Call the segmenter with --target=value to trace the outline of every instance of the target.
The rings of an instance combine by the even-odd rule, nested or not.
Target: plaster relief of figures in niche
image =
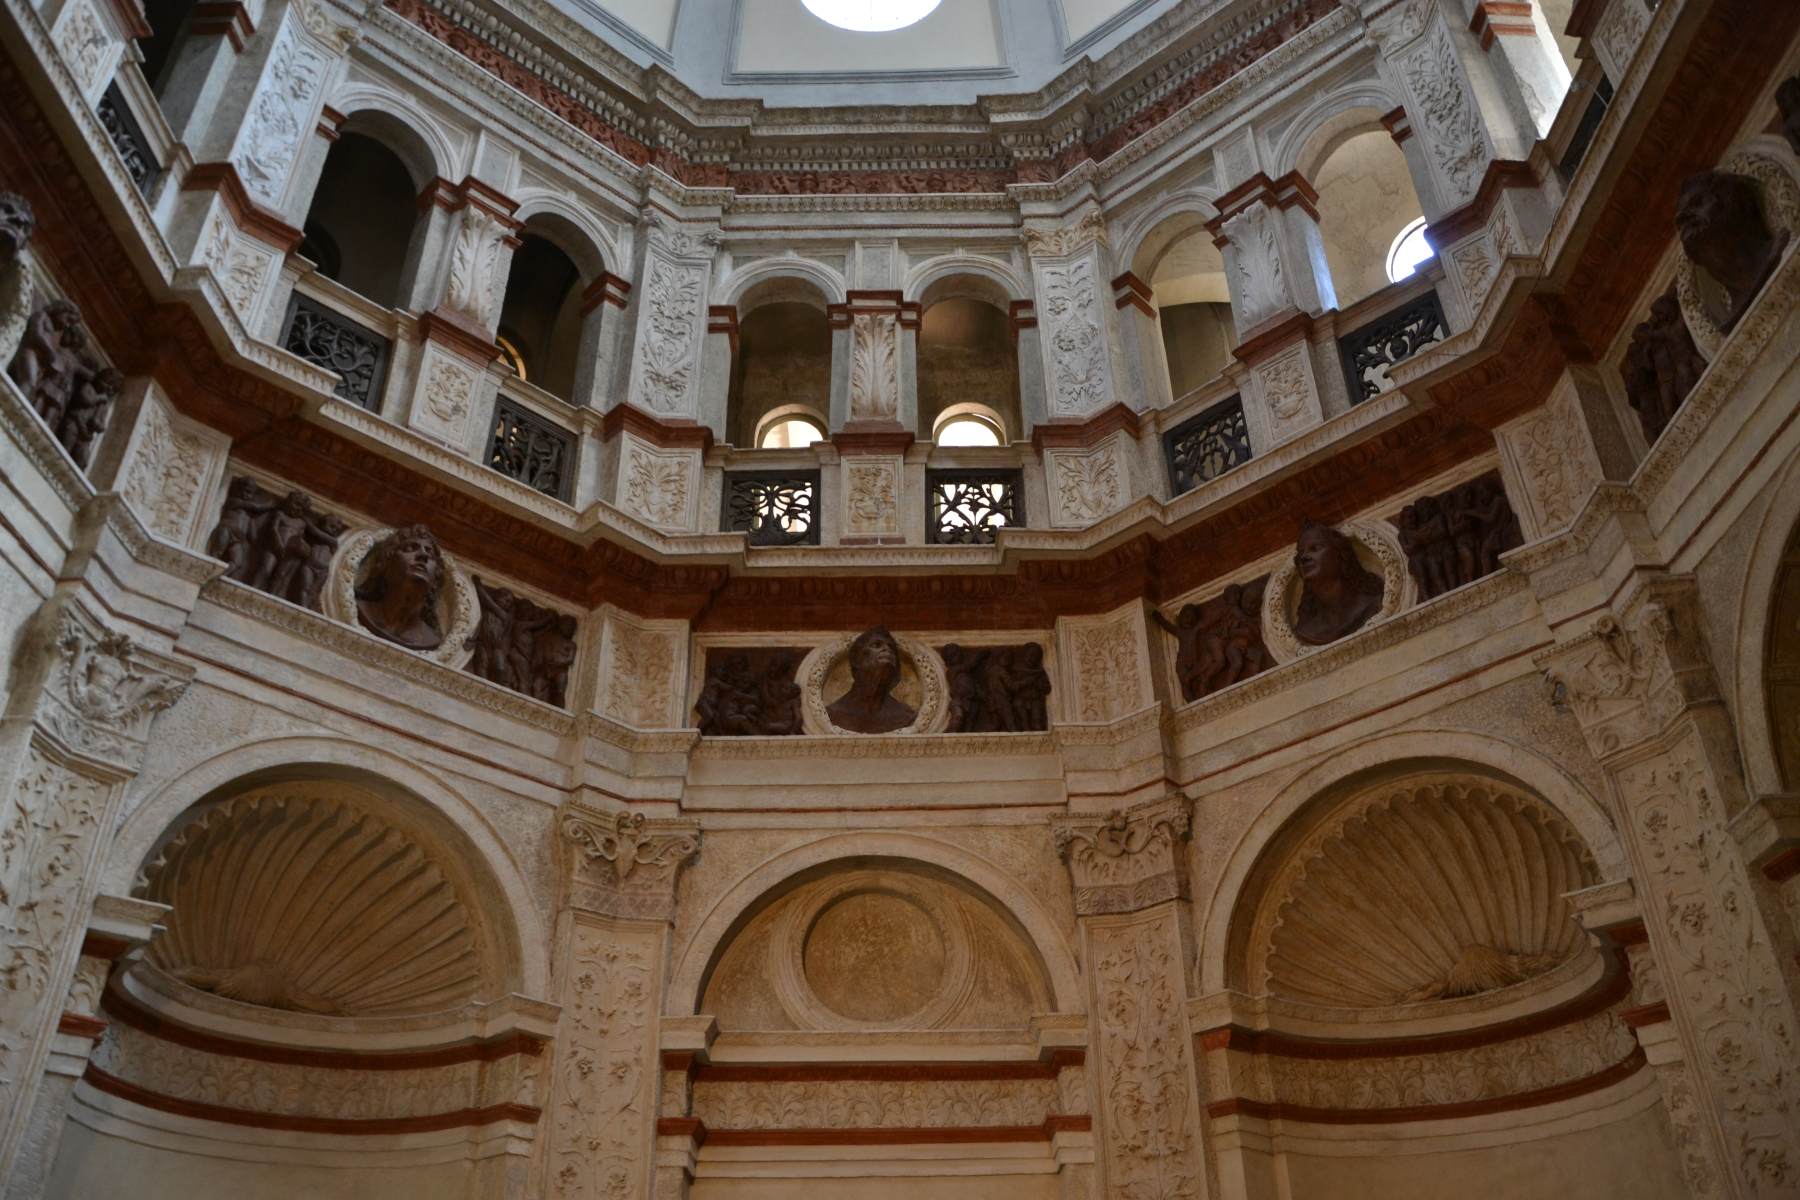
[[[1155,621],[1177,640],[1176,674],[1184,699],[1190,702],[1251,677],[1274,665],[1263,638],[1261,616],[1268,575],[1244,584],[1230,584],[1220,595],[1198,604],[1184,604],[1173,623],[1159,610],[1151,610]]]
[[[1792,234],[1786,229],[1773,230],[1763,214],[1757,179],[1717,170],[1700,172],[1687,178],[1681,186],[1675,220],[1686,257],[1724,291],[1723,297],[1707,297],[1703,311],[1722,332],[1732,329],[1777,264]]]
[[[219,520],[208,539],[206,553],[228,564],[224,577],[308,609],[318,610],[339,541],[347,526],[340,518],[314,509],[310,497],[296,490],[278,498],[248,477],[233,478]]]
[[[0,192],[0,360],[11,363],[28,326],[34,302],[34,289],[26,258],[26,251],[35,228],[35,215],[29,203],[17,193]]]
[[[700,733],[707,736],[784,736],[802,733],[801,689],[794,679],[804,654],[801,649],[759,647],[708,652],[705,681],[695,708]]]
[[[100,362],[89,350],[88,335],[79,309],[68,300],[54,299],[32,310],[25,323],[19,345],[7,368],[11,379],[77,465],[85,468],[125,380],[119,371]]]
[[[1440,494],[1424,496],[1403,509],[1397,521],[1398,536],[1421,599],[1430,599],[1500,570],[1500,555],[1523,544],[1522,532],[1497,472],[1491,472]]]
[[[853,351],[851,369],[850,409],[852,419],[894,420],[898,415],[899,382],[898,323],[894,318],[872,314],[859,314],[853,318]]]
[[[947,685],[941,660],[930,649],[914,639],[877,627],[856,635],[846,634],[810,652],[800,668],[804,728],[811,734],[940,733],[947,717]]]
[[[947,733],[987,733],[1040,731],[1049,729],[1047,703],[1052,684],[1044,665],[1044,648],[1036,643],[1004,646],[966,646],[948,643],[941,650],[948,686]]]
[[[1335,528],[1305,520],[1293,558],[1272,571],[1263,604],[1263,632],[1266,646],[1278,661],[1285,662],[1353,634],[1373,620],[1392,616],[1414,598],[1404,552],[1390,527],[1382,523],[1355,521]]]
[[[413,525],[395,530],[361,530],[344,538],[332,567],[332,577],[326,593],[327,613],[336,619],[360,627],[382,639],[448,666],[464,666],[471,658],[469,643],[480,626],[481,606],[472,580],[448,559],[427,526]]]
[[[1629,403],[1637,415],[1646,443],[1653,445],[1698,382],[1707,364],[1697,347],[1683,315],[1676,287],[1672,285],[1669,290],[1652,302],[1647,319],[1635,327],[1621,369]]]
[[[475,675],[557,707],[564,706],[569,672],[576,656],[577,618],[539,605],[504,588],[484,583],[479,577],[471,577],[481,607],[478,627],[465,643],[472,653],[467,669]]]

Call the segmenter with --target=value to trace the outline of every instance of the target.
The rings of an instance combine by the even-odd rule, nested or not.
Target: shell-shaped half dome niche
[[[1596,868],[1580,837],[1555,810],[1533,796],[1482,778],[1458,777],[1415,778],[1373,789],[1344,803],[1291,849],[1270,883],[1251,943],[1250,981],[1264,993],[1316,1006],[1369,1009],[1478,996],[1546,975],[1584,951],[1588,943],[1562,896],[1596,882]]]
[[[371,808],[340,797],[276,788],[227,800],[207,809],[175,834],[145,872],[141,895],[173,907],[146,955],[154,966],[190,986],[239,1002],[277,1009],[340,1016],[417,1014],[455,1007],[478,998],[489,975],[469,908],[442,868],[413,835]]]

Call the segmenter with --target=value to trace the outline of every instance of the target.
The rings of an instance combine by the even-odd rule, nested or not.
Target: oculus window
[[[925,18],[939,6],[942,0],[803,0],[804,5],[813,15],[836,27],[859,32],[886,32],[906,28]]]
[[[1388,253],[1386,269],[1389,280],[1396,283],[1411,276],[1419,265],[1432,257],[1435,253],[1426,237],[1426,226],[1424,218],[1420,217],[1405,226],[1395,238]]]

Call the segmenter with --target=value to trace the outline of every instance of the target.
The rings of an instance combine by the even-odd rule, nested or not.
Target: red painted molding
[[[241,52],[254,36],[255,28],[245,4],[238,0],[206,0],[191,7],[189,26],[191,32],[200,36],[224,36],[228,38],[235,52]]]
[[[1317,221],[1319,217],[1317,209],[1318,193],[1298,171],[1291,171],[1276,179],[1272,179],[1264,173],[1258,172],[1220,196],[1214,203],[1219,215],[1207,222],[1206,226],[1214,236],[1215,243],[1223,244],[1221,229],[1227,219],[1259,198],[1275,209],[1299,207]]]
[[[713,445],[713,433],[709,427],[690,420],[659,418],[623,401],[605,414],[601,423],[602,438],[608,440],[615,438],[622,429],[660,448],[684,448],[699,449],[704,455]]]
[[[95,957],[110,960],[116,959],[129,951],[139,944],[136,940],[90,931],[85,932],[80,952],[82,957]]]
[[[1800,874],[1800,847],[1790,847],[1773,857],[1760,868],[1767,879],[1778,884],[1784,883]]]
[[[1484,51],[1490,48],[1497,37],[1508,36],[1535,36],[1530,3],[1518,0],[1478,0],[1469,29],[1478,36]]]
[[[1539,185],[1536,173],[1527,161],[1498,159],[1491,161],[1474,197],[1466,204],[1427,226],[1427,237],[1434,250],[1438,252],[1484,226],[1504,190],[1511,188],[1531,189]]]
[[[1115,308],[1122,309],[1128,306],[1136,308],[1146,316],[1154,319],[1156,315],[1153,293],[1150,287],[1131,272],[1127,271],[1114,278],[1111,283],[1115,296]]]
[[[696,1118],[688,1117],[665,1117],[657,1118],[655,1129],[656,1135],[660,1137],[664,1136],[687,1137],[692,1139],[696,1150],[700,1148],[708,1139],[710,1132],[704,1122]]]
[[[1208,1104],[1207,1114],[1214,1119],[1237,1114],[1261,1119],[1335,1125],[1386,1124],[1418,1121],[1451,1120],[1534,1108],[1591,1093],[1625,1080],[1647,1064],[1642,1048],[1634,1048],[1631,1054],[1618,1063],[1592,1075],[1563,1084],[1502,1097],[1453,1103],[1364,1110],[1324,1108],[1255,1101],[1235,1096]]]
[[[1086,1054],[1085,1048],[1075,1047],[1051,1049],[1043,1059],[1058,1072],[1066,1068],[1085,1066]]]
[[[442,177],[433,177],[421,190],[417,198],[417,204],[420,211],[425,211],[435,205],[448,211],[453,211],[460,207],[460,199],[456,185]]]
[[[97,1040],[102,1036],[109,1024],[105,1019],[89,1015],[65,1011],[60,1015],[57,1028],[59,1033]]]
[[[1236,360],[1253,365],[1296,343],[1310,340],[1314,323],[1310,315],[1292,308],[1287,316],[1279,316],[1253,328],[1232,352]]]
[[[917,329],[923,315],[919,303],[906,301],[900,290],[847,290],[845,302],[827,305],[828,326],[833,329],[849,328],[854,316],[862,314],[894,315],[903,328]]]
[[[1564,33],[1570,37],[1583,40],[1591,38],[1599,22],[1612,0],[1575,0],[1565,25]]]
[[[1033,447],[1041,454],[1045,448],[1087,448],[1118,430],[1124,429],[1134,438],[1139,434],[1140,416],[1121,401],[1116,403],[1087,419],[1062,418],[1041,422],[1033,427],[1032,440]]]
[[[1378,118],[1397,145],[1413,136],[1409,118],[1403,106],[1398,106]]]
[[[1055,1079],[1060,1067],[1047,1062],[1033,1061],[998,1062],[881,1063],[713,1064],[700,1066],[695,1073],[695,1083],[893,1082],[1013,1081]]]
[[[1648,1004],[1621,1010],[1619,1014],[1620,1020],[1630,1027],[1636,1029],[1665,1022],[1672,1018],[1666,1001],[1659,1001]]]
[[[1033,302],[1029,300],[1015,300],[1010,302],[1008,310],[1008,320],[1015,338],[1018,332],[1024,329],[1036,328],[1037,324]]]
[[[429,1050],[380,1052],[323,1050],[283,1047],[231,1038],[185,1027],[147,1010],[116,989],[108,989],[102,996],[102,1010],[121,1023],[162,1041],[208,1054],[323,1070],[409,1070],[449,1066],[467,1062],[491,1062],[519,1055],[535,1057],[543,1052],[548,1041],[532,1034],[518,1033]]]
[[[121,28],[129,38],[138,39],[152,36],[154,31],[149,23],[143,7],[142,0],[110,0],[110,5]]]
[[[609,304],[620,309],[626,308],[632,285],[620,276],[604,271],[582,292],[581,311],[584,315],[602,304]]]
[[[491,334],[466,317],[439,307],[422,314],[419,320],[420,335],[427,341],[436,342],[462,357],[483,366],[497,357],[500,351]]]
[[[286,254],[296,248],[302,239],[302,231],[288,224],[272,211],[255,202],[249,195],[234,165],[228,162],[211,162],[194,165],[183,178],[181,188],[187,191],[212,191],[219,195],[237,227]]]
[[[903,455],[916,439],[914,433],[897,422],[885,421],[856,421],[848,424],[833,434],[830,441],[841,455]]]
[[[308,1117],[258,1112],[165,1096],[112,1075],[90,1063],[82,1079],[103,1092],[158,1111],[235,1126],[299,1132],[357,1136],[377,1136],[429,1132],[486,1125],[502,1121],[518,1121],[535,1124],[541,1116],[541,1109],[534,1106],[506,1104],[411,1117],[358,1119]]]

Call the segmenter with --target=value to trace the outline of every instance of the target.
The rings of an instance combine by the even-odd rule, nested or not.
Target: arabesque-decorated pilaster
[[[1137,406],[1143,399],[1120,393],[1117,383],[1124,378],[1108,264],[1105,219],[1097,204],[1087,206],[1067,224],[1054,227],[1026,227],[1023,236],[1032,271],[1049,419],[1087,418],[1117,400]]]
[[[557,925],[556,958],[563,1017],[557,1040],[543,1194],[558,1200],[598,1200],[652,1194],[655,1129],[659,1087],[657,1016],[661,1009],[666,945],[678,872],[699,848],[699,826],[693,821],[649,818],[640,813],[600,811],[574,802],[563,809],[557,823],[564,895]]]

